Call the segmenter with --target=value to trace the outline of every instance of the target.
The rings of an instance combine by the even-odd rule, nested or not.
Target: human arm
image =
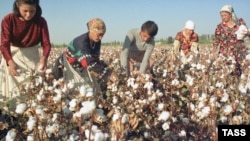
[[[198,34],[194,33],[192,36],[191,43],[192,41],[191,46],[191,51],[196,52],[200,49],[198,48],[199,46],[199,42],[198,44],[199,40]]]
[[[142,73],[146,73],[145,72],[148,66],[149,60],[153,51],[155,45],[154,42],[151,44],[147,44],[147,47],[145,48],[147,48],[144,55],[143,59],[140,66],[140,70],[138,70]]]
[[[130,32],[128,32],[125,38],[125,39],[121,53],[120,57],[120,61],[123,72],[124,70],[127,74],[128,70],[128,56],[129,50],[133,40],[134,40],[133,34]]]
[[[180,41],[175,39],[173,45],[173,47],[172,52],[174,56],[177,55],[178,55],[180,46]]]
[[[44,71],[47,69],[47,61],[51,50],[51,46],[49,32],[46,20],[42,18],[41,21],[42,28],[41,29],[41,44],[43,48],[43,52],[39,62],[38,61],[38,65],[37,65],[39,70]]]

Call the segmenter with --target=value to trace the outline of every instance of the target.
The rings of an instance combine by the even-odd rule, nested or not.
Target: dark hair
[[[13,11],[15,15],[20,16],[21,16],[20,13],[18,6],[19,5],[23,4],[27,4],[36,6],[36,13],[34,17],[32,18],[40,18],[42,14],[42,10],[39,4],[39,0],[15,0],[15,2],[13,4]]]
[[[157,34],[158,30],[158,27],[156,23],[152,21],[146,21],[146,22],[142,24],[141,29],[142,31],[146,31],[151,37],[153,37]]]

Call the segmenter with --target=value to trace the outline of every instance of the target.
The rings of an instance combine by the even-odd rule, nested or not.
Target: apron
[[[87,85],[93,88],[94,89],[94,93],[99,92],[100,92],[100,88],[96,79],[91,76],[87,70],[86,70],[82,76],[76,71],[74,69],[68,62],[67,59],[63,53],[63,62],[64,70],[63,75],[64,79],[68,82],[70,82],[74,83],[74,90],[77,92],[79,92],[80,87],[84,85],[86,86]]]
[[[15,106],[17,102],[22,102],[25,98],[25,96],[20,94],[19,88],[32,74],[36,69],[37,64],[39,61],[40,57],[38,47],[38,45],[35,46],[26,48],[22,48],[13,46],[11,46],[11,50],[12,58],[17,65],[20,72],[19,71],[20,76],[11,76],[9,73],[8,67],[5,59],[2,56],[0,67],[0,102],[3,102],[11,104],[10,106]]]

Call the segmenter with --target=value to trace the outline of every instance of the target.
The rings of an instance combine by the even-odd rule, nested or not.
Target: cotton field
[[[45,74],[34,74],[27,83],[23,84],[22,92],[29,97],[25,103],[19,103],[16,107],[15,112],[11,113],[2,110],[0,117],[0,136],[3,140],[52,141],[56,140],[65,141],[139,141],[137,140],[156,141],[184,140],[195,141],[199,140],[208,141],[213,141],[217,140],[217,125],[222,124],[236,125],[243,124],[250,124],[250,55],[247,56],[242,65],[244,69],[241,76],[237,76],[232,73],[235,68],[235,62],[233,57],[227,57],[219,56],[215,59],[212,59],[212,54],[211,47],[207,46],[201,46],[198,54],[194,53],[189,56],[189,63],[185,65],[181,63],[179,59],[172,56],[171,51],[171,46],[165,45],[157,45],[152,56],[155,61],[153,68],[145,74],[139,74],[136,69],[129,77],[120,72],[119,59],[119,54],[122,47],[102,47],[102,52],[101,59],[105,61],[109,64],[109,68],[113,71],[109,79],[106,92],[101,92],[97,83],[93,75],[89,75],[90,82],[83,84],[76,92],[74,89],[74,83],[68,82],[63,79],[56,80],[53,78],[52,67],[56,58],[63,52],[63,48],[53,48],[49,60],[49,66]]]

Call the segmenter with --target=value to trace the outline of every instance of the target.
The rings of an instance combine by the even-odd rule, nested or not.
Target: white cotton
[[[227,117],[225,116],[221,116],[219,120],[223,123],[225,123],[227,121]]]
[[[157,98],[156,94],[154,94],[148,98],[149,101],[153,101],[157,99]]]
[[[112,101],[113,104],[117,104],[118,102],[118,97],[117,96],[113,96]]]
[[[205,101],[207,98],[207,94],[206,93],[202,93],[200,97],[199,96],[199,101]]]
[[[94,140],[94,136],[93,132],[92,132],[88,129],[86,129],[85,132],[85,137],[89,140]]]
[[[43,83],[43,80],[41,76],[39,76],[35,78],[35,86],[38,86]]]
[[[244,117],[236,115],[234,116],[233,116],[232,120],[233,124],[239,125],[242,124],[243,118]]]
[[[203,108],[206,104],[205,105],[204,101],[200,101],[198,104],[197,108],[199,109]]]
[[[35,139],[34,134],[29,134],[27,137],[27,141],[35,141]]]
[[[74,88],[74,83],[70,81],[67,85],[68,89],[70,89]]]
[[[10,129],[12,130],[9,130],[5,138],[6,138],[6,141],[15,141],[16,135],[17,134],[15,129]]]
[[[85,85],[82,85],[80,88],[80,96],[86,96],[86,92],[87,92]]]
[[[139,86],[139,84],[135,83],[132,85],[132,87],[135,91]]]
[[[69,103],[70,107],[76,107],[79,102],[79,100],[77,99],[72,99]]]
[[[116,113],[112,116],[112,121],[115,121],[119,119],[120,117],[120,113],[118,112]]]
[[[129,116],[126,114],[124,114],[121,119],[121,122],[124,124],[128,122],[129,120]]]
[[[47,90],[52,91],[53,91],[54,87],[53,86],[49,86],[48,85]]]
[[[246,60],[250,60],[250,54],[249,54],[247,55],[246,56]]]
[[[29,131],[32,131],[36,125],[37,119],[36,117],[30,116],[28,122],[27,123],[27,127]]]
[[[164,103],[160,103],[158,104],[156,109],[158,110],[156,111],[162,111],[164,107]]]
[[[61,116],[57,113],[53,113],[52,120],[54,122],[57,120],[59,120],[59,116]]]
[[[144,88],[145,88],[149,90],[151,90],[153,87],[153,83],[151,82],[146,82],[144,86]]]
[[[76,118],[81,118],[82,116],[82,115],[80,111],[73,113],[73,117]]]
[[[20,103],[22,104],[18,104],[15,111],[17,114],[23,114],[24,112],[27,108],[27,104],[25,103]]]
[[[198,71],[199,70],[204,70],[205,68],[205,66],[201,64],[198,63],[196,67]]]
[[[193,84],[194,78],[193,78],[189,75],[186,74],[185,77],[186,75],[186,81],[189,85],[190,86],[194,85]]]
[[[215,85],[217,88],[224,88],[224,84],[221,82],[217,81]]]
[[[54,104],[55,103],[60,103],[62,98],[61,95],[57,95],[53,97]]]
[[[179,80],[177,79],[175,79],[171,81],[171,85],[175,86],[180,84]]]
[[[96,105],[95,101],[85,101],[83,102],[82,103],[82,108],[80,110],[81,114],[85,114],[84,115],[86,114],[90,114],[95,110],[96,106]]]
[[[168,111],[165,111],[161,112],[161,113],[158,118],[159,121],[163,120],[164,121],[168,120],[169,116],[170,118],[170,113]]]
[[[93,88],[90,87],[86,89],[86,97],[93,97],[94,96],[94,92]]]
[[[151,136],[150,132],[144,132],[144,137],[147,139],[151,137]]]
[[[41,101],[45,99],[46,98],[44,94],[40,94],[40,92],[36,97],[38,101]]]
[[[167,130],[171,127],[170,126],[169,122],[164,122],[162,126],[162,129],[166,131]]]
[[[162,97],[163,96],[163,92],[161,92],[158,88],[155,93],[158,95],[156,96]]]
[[[95,133],[94,141],[105,141],[106,140],[105,135],[105,134],[99,131],[100,132]]]
[[[186,135],[186,131],[185,130],[181,130],[180,133],[177,134],[181,137],[185,137]]]
[[[134,85],[135,78],[129,78],[127,81],[127,86],[129,87],[133,85]]]
[[[229,96],[224,90],[223,98],[222,96],[220,102],[227,102],[229,98]]]
[[[162,77],[165,78],[167,75],[167,70],[165,69],[164,68]]]
[[[73,133],[68,137],[70,138],[66,141],[78,141],[80,139],[79,135],[78,135],[74,133]]]
[[[223,109],[223,111],[225,115],[229,115],[233,110],[232,106],[230,105],[226,105]]]
[[[188,103],[188,105],[191,111],[194,111],[195,109],[195,105],[192,103]]]
[[[238,86],[238,88],[242,95],[243,93],[245,95],[247,92],[247,84],[245,87],[243,83],[240,83]]]
[[[63,93],[61,89],[54,89],[54,92],[58,95],[62,95],[62,93]]]

